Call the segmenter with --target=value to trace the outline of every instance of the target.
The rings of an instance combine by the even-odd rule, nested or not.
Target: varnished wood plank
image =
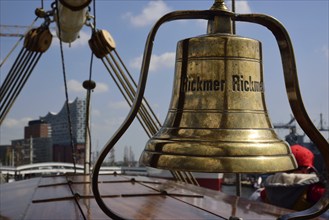
[[[43,203],[32,203],[27,211],[27,212],[24,219],[36,219],[40,220],[45,219],[50,219],[63,220],[74,219],[78,220],[79,219],[83,219],[83,217],[78,207],[74,201],[70,199],[70,201],[45,202]]]
[[[64,185],[57,185],[45,187],[38,187],[33,198],[33,201],[43,200],[60,198],[67,197],[72,197],[73,195],[69,188],[68,184]]]
[[[33,195],[39,183],[41,178],[34,178],[28,180],[11,183],[0,184],[0,219],[20,219],[24,217],[25,212],[32,201]]]
[[[64,176],[55,176],[43,177],[41,180],[39,185],[46,185],[55,184],[66,183],[67,181],[66,176],[62,175]]]
[[[155,180],[136,177],[136,182],[132,181],[124,182],[119,182],[117,181],[130,179],[131,178],[120,176],[111,176],[103,179],[104,183],[99,184],[100,191],[106,204],[118,214],[125,218],[132,219],[215,219],[213,218],[220,219],[219,217],[208,212],[184,203],[169,196],[163,195],[157,190],[139,183],[139,181],[145,181],[154,182]],[[103,218],[104,214],[99,208],[95,200],[93,199],[83,199],[83,198],[78,201],[84,211],[85,215],[91,218]],[[72,189],[82,195],[86,195],[91,194],[91,190],[90,185],[86,184],[73,184]],[[113,198],[107,198],[105,197],[110,195],[117,196]],[[186,192],[186,194],[195,194],[191,192]],[[79,178],[75,178],[77,181]]]
[[[104,200],[108,207],[125,218],[134,219],[223,219],[227,219],[231,216],[241,217],[244,219],[275,219],[279,216],[292,211],[263,203],[256,202],[245,199],[227,195],[223,193],[203,188],[185,184],[181,184],[171,181],[145,177],[117,176],[110,175],[101,177],[99,187]],[[82,175],[74,175],[65,177],[38,178],[7,184],[0,185],[1,194],[0,215],[0,219],[82,219],[83,215],[87,219],[109,219],[98,206],[92,194],[90,177]],[[82,197],[74,199],[73,194],[77,193]],[[158,194],[164,190],[167,194]],[[73,182],[69,185],[67,181],[69,180]],[[54,178],[54,181],[48,181],[52,178]],[[61,198],[60,202],[55,200]],[[135,177],[135,181],[130,180]],[[111,195],[116,197],[106,197]],[[51,182],[55,183],[53,186]]]
[[[166,196],[152,196],[150,197],[133,197],[125,198],[121,197],[115,198],[105,198],[104,201],[109,207],[121,216],[128,219],[174,219],[172,220],[181,219],[221,219],[220,217],[187,204]]]

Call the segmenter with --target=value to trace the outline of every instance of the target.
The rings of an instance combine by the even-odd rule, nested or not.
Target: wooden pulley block
[[[32,42],[34,38],[37,34],[37,29],[32,29],[25,35],[24,46],[25,48],[29,50],[31,50],[33,43],[34,42]]]
[[[52,35],[49,30],[49,28],[44,28],[39,34],[38,32],[37,45],[37,51],[40,52],[44,52],[50,47],[52,40]]]
[[[115,49],[116,48],[116,44],[113,38],[108,31],[104,30],[100,30],[99,33],[99,37],[101,42],[104,48],[105,47],[107,51],[107,53],[108,53]]]
[[[100,31],[96,31],[98,32],[95,32],[95,45],[98,49],[101,57],[103,57],[107,55],[108,53],[106,48],[105,47],[105,46],[102,41],[102,35]]]
[[[97,44],[96,32],[92,34],[92,38],[88,41],[90,42],[88,42],[90,47],[92,51],[98,59],[99,58],[103,58],[104,56],[104,55],[99,48],[99,46]]]
[[[40,41],[40,37],[44,31],[45,30],[44,27],[39,27],[39,28],[31,30],[27,37],[27,44],[24,46],[30,51],[37,52],[41,52],[40,49],[39,43]]]
[[[32,33],[30,33],[34,30],[29,30],[25,35],[24,40],[24,44],[22,45],[26,48],[30,41],[30,37]]]
[[[29,49],[30,51],[39,52],[38,49],[38,43],[39,45],[38,41],[39,43],[40,34],[42,31],[42,30],[40,27],[36,29],[36,30],[31,37],[31,44]]]

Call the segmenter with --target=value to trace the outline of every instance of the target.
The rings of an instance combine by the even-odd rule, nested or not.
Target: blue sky
[[[270,1],[256,0],[237,1],[236,6],[237,13],[260,13],[270,15],[278,19],[286,28],[290,35],[294,48],[300,86],[305,106],[315,125],[319,124],[321,112],[325,121],[325,126],[328,126],[328,95],[329,91],[328,48],[328,19],[329,4],[327,0],[315,0],[311,1],[301,0],[274,0]],[[211,8],[213,1],[203,0],[179,0],[161,1],[127,0],[97,0],[96,5],[96,28],[108,30],[116,41],[117,51],[127,66],[134,78],[138,80],[142,56],[147,35],[155,22],[165,13],[176,10],[202,10]],[[59,112],[65,100],[60,51],[58,39],[54,38],[51,46],[43,55],[31,76],[0,129],[0,144],[9,144],[11,139],[19,139],[23,137],[24,128],[29,120],[37,119],[49,112]],[[178,21],[165,24],[160,28],[155,43],[149,76],[145,96],[162,122],[165,118],[171,95],[176,44],[179,40],[204,34],[206,30],[206,22],[198,21]],[[110,77],[102,62],[95,57],[93,67],[93,79],[98,84],[92,95],[92,111],[91,120],[93,137],[92,142],[92,150],[100,150],[120,125],[128,113],[129,108]],[[253,24],[237,23],[237,35],[253,38],[261,41],[263,45],[263,61],[266,92],[266,102],[272,123],[289,122],[291,112],[286,95],[279,52],[274,37],[266,28]],[[90,37],[90,30],[87,26],[80,31],[80,39],[69,45],[64,43],[64,53],[70,100],[86,95],[80,84],[89,77],[90,50],[88,44]],[[30,25],[35,17],[34,10],[42,4],[40,0],[0,0],[0,25]],[[133,124],[115,147],[117,160],[122,159],[123,146],[132,146],[137,159],[140,155],[148,138],[136,119]],[[6,56],[18,39],[13,37],[0,37],[0,62]],[[21,44],[1,68],[0,82],[2,83],[21,47]],[[44,9],[49,10],[52,1],[44,0]],[[283,137],[287,132],[280,130],[278,134]],[[226,1],[229,6],[231,1]],[[55,28],[55,23],[50,25]]]

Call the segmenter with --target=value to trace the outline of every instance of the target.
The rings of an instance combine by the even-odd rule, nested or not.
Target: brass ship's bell
[[[280,52],[286,89],[290,106],[296,120],[305,133],[316,145],[323,158],[327,170],[329,170],[329,143],[313,124],[306,111],[302,101],[298,84],[297,71],[292,44],[288,33],[281,23],[272,17],[261,14],[236,14],[228,11],[223,0],[216,0],[211,10],[195,11],[174,11],[163,16],[155,23],[148,36],[145,47],[137,91],[130,111],[125,120],[103,149],[93,168],[93,191],[97,202],[104,212],[111,218],[123,219],[109,209],[102,199],[98,188],[100,168],[106,156],[125,132],[139,113],[144,113],[142,104],[155,35],[160,26],[166,22],[182,19],[208,19],[208,34],[183,40],[178,42],[177,49],[173,93],[169,111],[163,125],[159,130],[148,142],[141,156],[140,161],[144,165],[162,169],[169,169],[177,179],[181,179],[180,171],[228,173],[267,173],[291,170],[297,168],[297,164],[288,144],[278,138],[271,124],[265,104],[261,46],[259,41],[234,35],[231,21],[241,21],[259,24],[269,29],[275,37]],[[325,195],[310,208],[299,212],[285,214],[277,219],[313,219],[329,209],[329,189]],[[187,173],[186,177],[190,179],[191,175]],[[327,190],[329,181],[325,181]]]
[[[179,41],[177,45],[175,73],[172,98],[168,113],[164,123],[159,132],[148,141],[140,159],[141,163],[147,166],[163,169],[199,172],[222,172],[255,173],[276,172],[295,169],[296,163],[289,146],[286,142],[279,139],[272,127],[265,103],[264,91],[264,82],[262,66],[262,54],[261,43],[256,40],[234,35],[231,30],[231,20],[226,15],[208,23],[208,35],[190,38]],[[226,10],[222,4],[220,10]]]

